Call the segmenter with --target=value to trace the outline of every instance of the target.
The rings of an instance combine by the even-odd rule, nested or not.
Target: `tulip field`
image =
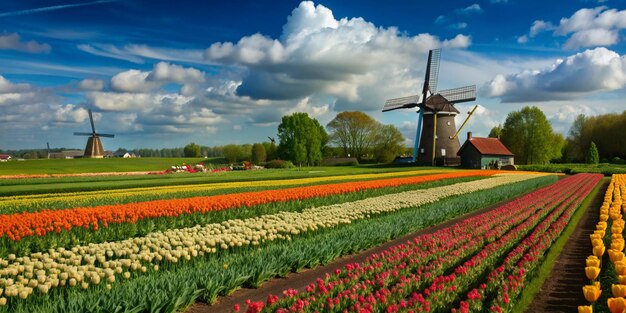
[[[386,173],[238,182],[220,182],[178,186],[163,186],[56,193],[17,194],[0,197],[0,312],[177,312],[198,301],[211,304],[241,288],[258,288],[266,281],[332,262],[342,256],[354,254],[397,238],[497,204],[495,208],[464,218],[463,223],[456,223],[368,257],[364,263],[353,263],[313,281],[303,290],[286,289],[282,295],[269,295],[264,302],[247,301],[233,307],[232,311],[267,312],[445,312],[509,312],[542,261],[542,257],[561,233],[580,204],[603,177],[597,174],[579,174],[559,179],[555,175],[530,172],[423,170]],[[591,236],[595,246],[610,246],[611,263],[601,262],[600,247],[589,252],[599,257],[587,259],[591,284],[585,288],[585,298],[593,287],[615,284],[618,298],[622,276],[624,239],[615,233],[625,227],[619,211],[625,178],[615,175],[603,207],[597,232]]]
[[[585,197],[603,176],[595,174],[579,174],[565,179],[507,203],[495,209],[429,235],[425,235],[381,253],[372,255],[363,263],[349,264],[343,269],[319,278],[302,291],[286,290],[281,297],[269,295],[266,302],[246,302],[247,312],[341,312],[348,311],[371,312],[510,312],[521,293],[528,276],[540,265],[541,257],[566,226],[572,214]],[[240,310],[241,306],[236,305],[234,311]]]
[[[626,258],[624,254],[625,241],[623,235],[625,223],[622,215],[626,208],[626,203],[622,199],[622,195],[626,193],[626,174],[614,174],[604,196],[604,201],[601,207],[596,229],[589,237],[593,248],[585,262],[585,274],[591,283],[582,287],[584,297],[590,305],[579,306],[578,310],[583,313],[600,312],[626,312]]]

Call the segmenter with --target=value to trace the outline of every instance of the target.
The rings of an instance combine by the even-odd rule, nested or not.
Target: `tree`
[[[200,157],[201,155],[201,147],[198,145],[192,142],[184,147],[183,152],[184,150],[184,156],[187,157]]]
[[[597,148],[594,142],[591,142],[590,147],[587,153],[586,160],[587,164],[598,164],[599,162],[599,153]]]
[[[551,160],[560,157],[562,145],[563,145],[562,136],[558,136],[554,134],[551,126],[544,113],[538,107],[524,107],[521,111],[517,111],[509,113],[503,126],[500,139],[509,150],[515,154],[516,162],[524,164],[543,164],[547,163]]]
[[[393,125],[382,125],[376,135],[375,143],[374,156],[377,162],[384,163],[388,163],[394,160],[396,156],[403,154],[406,147],[403,144],[405,139],[399,130]]]
[[[266,160],[266,150],[263,144],[260,143],[256,143],[252,145],[252,150],[251,155],[252,153],[252,162],[255,164],[260,164],[265,162]]]
[[[330,141],[343,148],[344,156],[353,156],[360,160],[373,148],[376,142],[376,137],[381,126],[381,124],[365,113],[356,111],[352,112],[341,112],[331,121],[326,125],[330,132]]]
[[[328,141],[328,136],[326,132],[316,119],[310,118],[307,113],[294,113],[294,114],[282,117],[281,123],[278,127],[279,146],[278,147],[278,155],[285,160],[289,160],[299,165],[306,164],[320,164],[322,159],[322,152]]]
[[[241,147],[238,145],[232,144],[231,144],[223,146],[223,151],[224,157],[229,163],[233,163],[237,161],[241,155]]]
[[[266,160],[268,161],[275,160],[277,157],[277,149],[276,145],[274,141],[270,142],[263,142],[262,145],[264,146],[266,153]]]
[[[500,138],[501,136],[502,131],[502,127],[501,125],[497,125],[492,128],[488,136],[490,138]]]

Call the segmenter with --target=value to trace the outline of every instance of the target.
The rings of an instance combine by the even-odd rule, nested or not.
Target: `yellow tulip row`
[[[149,187],[118,189],[114,189],[103,191],[95,191],[75,192],[59,194],[55,193],[0,197],[0,214],[2,213],[2,209],[22,205],[34,205],[38,204],[42,205],[56,201],[62,201],[72,203],[72,207],[84,205],[84,203],[92,203],[97,200],[115,198],[119,199],[128,198],[136,196],[149,196],[154,195],[163,196],[181,192],[208,191],[224,189],[246,188],[253,187],[276,187],[292,185],[302,185],[347,180],[364,180],[381,178],[400,177],[439,173],[450,171],[451,170],[420,170],[416,171],[395,172],[372,174],[346,175],[292,179],[217,183]]]
[[[119,279],[131,279],[131,273],[139,274],[148,271],[158,271],[159,265],[170,264],[223,250],[246,246],[256,246],[266,242],[281,240],[291,240],[291,236],[326,228],[330,228],[405,208],[419,206],[446,198],[535,178],[536,174],[526,175],[498,175],[479,181],[473,181],[434,188],[415,190],[368,198],[356,201],[304,209],[302,212],[281,212],[241,220],[236,219],[194,227],[152,233],[144,237],[138,237],[116,242],[108,242],[74,247],[70,249],[59,248],[24,256],[9,255],[7,259],[0,259],[0,289],[0,302],[9,297],[27,298],[34,293],[47,294],[51,289],[63,286],[76,286],[86,289],[91,285],[106,284],[107,288]]]
[[[592,254],[586,260],[585,274],[592,284],[583,286],[583,293],[586,300],[593,304],[598,300],[601,294],[601,288],[600,283],[597,279],[601,271],[602,265],[602,258],[607,251],[610,262],[612,262],[618,279],[618,284],[611,285],[612,298],[609,298],[607,302],[609,309],[612,313],[626,313],[626,257],[624,253],[625,241],[623,235],[625,224],[622,213],[626,211],[626,203],[622,202],[621,194],[626,193],[626,174],[614,174],[606,192],[602,206],[600,208],[599,221],[593,234],[589,234],[593,249]],[[611,232],[610,245],[609,249],[605,248],[604,240],[609,223]],[[592,305],[578,307],[579,313],[592,313]]]

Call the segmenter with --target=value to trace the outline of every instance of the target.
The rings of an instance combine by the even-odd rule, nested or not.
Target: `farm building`
[[[0,162],[5,162],[10,160],[11,158],[11,156],[7,154],[0,154]]]
[[[468,131],[468,137],[457,153],[461,158],[461,166],[468,168],[477,168],[486,169],[495,167],[500,168],[514,165],[514,156],[498,138],[486,138],[472,137],[472,133]]]
[[[85,151],[81,150],[64,150],[66,151],[56,152],[50,152],[49,154],[49,158],[54,159],[65,159],[82,158]]]

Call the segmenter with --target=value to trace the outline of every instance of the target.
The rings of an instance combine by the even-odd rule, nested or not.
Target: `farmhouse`
[[[0,154],[0,162],[5,162],[10,160],[11,158],[11,156],[7,154]]]
[[[54,159],[67,159],[80,158],[83,156],[84,152],[83,150],[64,150],[66,151],[56,152],[50,152],[49,154],[49,158]]]
[[[472,137],[472,133],[468,131],[468,137],[457,153],[461,158],[461,166],[468,168],[475,168],[486,169],[495,167],[500,168],[514,165],[514,156],[504,145],[498,138],[486,138]]]

